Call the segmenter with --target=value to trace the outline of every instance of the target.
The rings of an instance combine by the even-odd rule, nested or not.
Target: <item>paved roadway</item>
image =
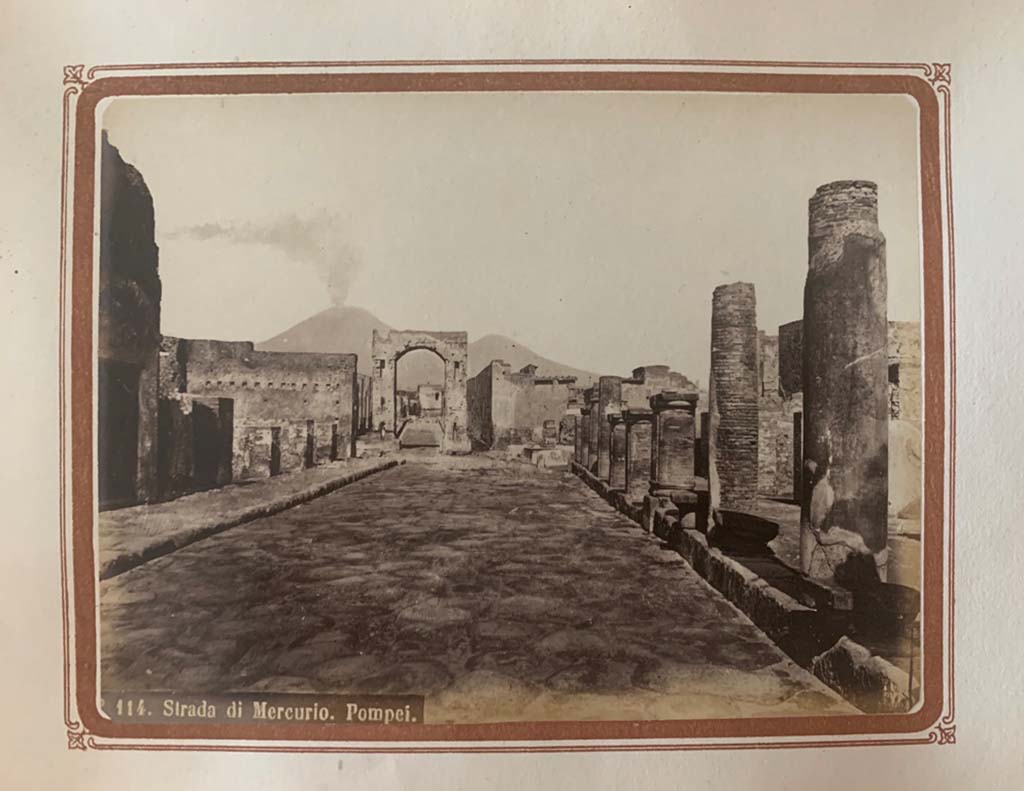
[[[427,722],[485,722],[548,719],[659,719],[853,712],[839,697],[787,658],[750,621],[699,578],[675,553],[663,549],[568,473],[479,457],[455,458],[424,456],[281,514],[232,529],[103,582],[101,589],[102,685],[104,689],[221,693],[244,690],[424,694]]]

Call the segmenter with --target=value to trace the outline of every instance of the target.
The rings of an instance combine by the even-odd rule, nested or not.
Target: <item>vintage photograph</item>
[[[116,722],[375,725],[396,731],[408,726],[837,717],[911,713],[922,705],[923,476],[924,422],[921,152],[918,103],[899,93],[439,90],[113,97],[97,108],[95,184],[94,403],[97,689],[102,713]]]

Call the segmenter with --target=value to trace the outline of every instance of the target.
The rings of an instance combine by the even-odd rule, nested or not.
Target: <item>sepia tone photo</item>
[[[339,739],[371,725],[376,738],[406,738],[409,726],[562,723],[570,729],[535,732],[549,739],[583,723],[830,718],[908,714],[922,707],[926,653],[923,639],[925,402],[920,107],[909,95],[688,91],[442,91],[114,96],[98,108],[95,163],[94,444],[97,693],[101,714],[117,723],[321,726]]]

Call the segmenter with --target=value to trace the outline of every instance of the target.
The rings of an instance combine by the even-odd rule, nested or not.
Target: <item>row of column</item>
[[[809,263],[804,292],[802,423],[794,426],[794,435],[801,444],[799,479],[801,483],[801,568],[811,577],[858,588],[885,580],[887,559],[888,439],[887,292],[884,237],[877,226],[877,186],[867,181],[842,181],[820,186],[809,202]],[[748,282],[716,287],[712,298],[711,357],[706,460],[711,511],[750,513],[758,507],[759,355],[755,288]],[[577,423],[577,462],[635,502],[650,493],[694,486],[694,413],[697,395],[667,392],[650,397],[650,409],[621,409],[621,377],[603,377],[587,392],[586,405]]]
[[[650,408],[621,408],[621,377],[601,377],[597,386],[587,391],[587,405],[577,418],[576,461],[614,489],[623,490],[629,500],[636,502],[651,492],[689,489],[694,486],[695,414],[698,397],[696,393],[662,392],[649,397]]]
[[[884,238],[877,225],[877,186],[866,181],[843,181],[822,185],[809,202],[809,265],[804,289],[802,413],[794,417],[794,440],[803,445],[794,455],[802,466],[794,475],[801,483],[801,570],[813,578],[859,590],[887,579],[888,428],[887,287]],[[712,301],[711,358],[709,397],[708,470],[711,510],[749,512],[756,508],[758,474],[759,349],[754,286],[747,282],[716,287]]]

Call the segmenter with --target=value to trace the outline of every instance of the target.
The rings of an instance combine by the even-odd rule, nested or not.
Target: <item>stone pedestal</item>
[[[654,476],[651,483],[651,492],[691,488],[694,482],[695,410],[698,396],[694,393],[662,392],[651,397],[650,402],[656,423],[654,457],[652,464]]]
[[[809,204],[809,266],[804,295],[803,348],[803,474],[801,506],[801,566],[805,574],[855,590],[877,584],[886,579],[888,470],[887,287],[884,238],[877,225],[877,186],[866,181],[844,181],[820,186]]]
[[[610,434],[611,428],[607,418],[610,412],[619,410],[622,396],[622,378],[614,376],[603,376],[599,378],[598,391],[598,427],[599,433],[596,475],[601,480],[608,481],[610,468]]]
[[[756,300],[754,286],[748,283],[735,283],[717,287],[714,292],[712,310],[711,370],[709,386],[709,436],[708,459],[710,502],[712,509],[724,508],[739,511],[752,511],[756,505],[758,477],[759,410],[758,335],[756,321]]]
[[[651,409],[628,409],[623,411],[623,418],[626,428],[626,453],[625,488],[627,499],[633,502],[641,502],[649,490],[651,475],[652,443],[654,414]]]
[[[609,475],[608,481],[609,489],[625,490],[626,472],[626,425],[620,412],[609,412],[608,417],[610,432]]]

